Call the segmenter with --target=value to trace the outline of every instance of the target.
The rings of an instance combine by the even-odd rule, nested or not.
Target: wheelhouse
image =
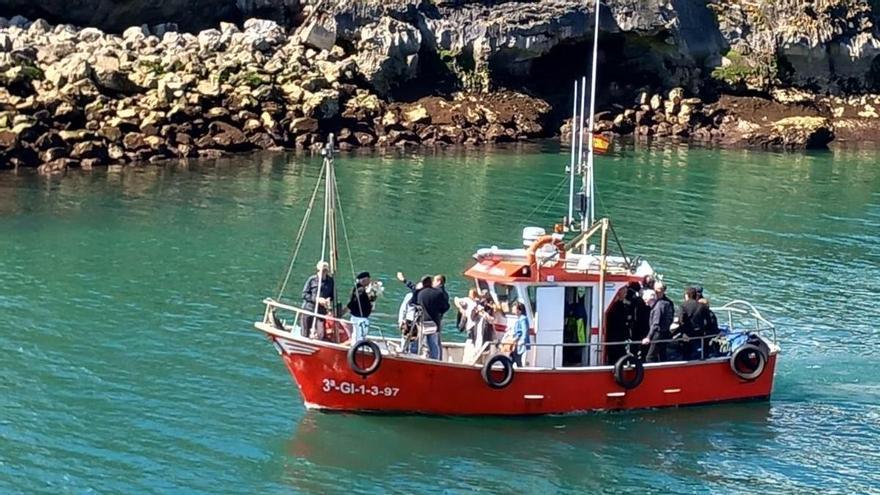
[[[623,254],[612,256],[607,254],[608,233],[613,234],[609,222],[605,218],[566,245],[561,234],[546,235],[543,229],[532,227],[523,230],[523,248],[515,249],[484,248],[474,254],[476,262],[464,273],[466,277],[473,279],[478,289],[488,291],[499,310],[495,322],[496,332],[502,332],[511,322],[511,306],[515,301],[525,302],[533,345],[525,360],[525,366],[546,368],[599,366],[604,364],[604,316],[617,292],[631,282],[639,282],[655,271],[645,260],[633,261]],[[601,234],[601,243],[598,249],[588,242],[594,234]]]

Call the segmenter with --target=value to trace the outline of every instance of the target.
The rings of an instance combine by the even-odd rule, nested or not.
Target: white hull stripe
[[[281,350],[286,354],[292,354],[311,355],[318,351],[319,348],[297,342],[280,339],[275,339],[276,343],[280,346]]]

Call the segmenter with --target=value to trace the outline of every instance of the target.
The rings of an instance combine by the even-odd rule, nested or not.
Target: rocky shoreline
[[[0,20],[0,169],[36,168],[42,173],[58,173],[69,168],[218,156],[255,150],[318,150],[329,133],[335,133],[341,149],[364,147],[474,145],[560,136],[564,141],[570,134],[559,126],[571,102],[534,91],[505,89],[477,70],[463,71],[452,91],[424,90],[434,82],[419,72],[425,53],[421,32],[412,25],[386,16],[358,31],[354,43],[311,23],[307,29],[290,30],[271,20],[249,19],[241,27],[228,23],[194,34],[177,31],[177,25],[136,26],[117,34],[17,17]],[[823,148],[837,136],[878,128],[880,97],[831,98],[793,91],[778,91],[769,97],[735,96],[718,92],[698,97],[692,89],[651,90],[647,87],[603,104],[597,116],[597,131],[656,139],[675,138],[737,146],[790,149]],[[410,81],[422,94],[408,98],[393,94],[402,81]],[[457,58],[446,65],[454,73],[459,68]]]
[[[410,103],[389,102],[371,91],[367,76],[377,81],[395,74],[395,58],[384,45],[367,54],[346,55],[338,45],[322,48],[293,37],[272,20],[247,20],[242,30],[229,23],[196,35],[168,30],[168,26],[128,28],[121,36],[106,34],[95,28],[78,29],[18,19],[0,21],[0,73],[4,83],[0,91],[0,168],[38,167],[42,173],[58,172],[67,168],[197,157],[218,157],[224,154],[254,150],[319,149],[328,132],[335,132],[340,147],[471,144],[520,140],[544,135],[548,103],[511,91],[477,94],[457,93],[449,97],[426,97]]]

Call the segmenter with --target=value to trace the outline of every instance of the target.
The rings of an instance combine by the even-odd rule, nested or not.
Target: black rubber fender
[[[742,379],[747,381],[751,381],[760,377],[766,367],[768,356],[759,346],[750,343],[746,343],[735,350],[732,354],[730,360],[730,366],[733,372]]]
[[[503,389],[510,385],[513,380],[515,372],[514,369],[514,364],[511,358],[504,354],[496,354],[489,359],[484,365],[481,371],[482,378],[490,388],[497,389]],[[495,381],[492,370],[495,364],[502,364],[503,378],[499,381]]]
[[[354,372],[363,377],[369,376],[374,373],[380,368],[382,360],[382,355],[379,346],[374,342],[370,340],[361,340],[355,344],[348,350],[347,359],[349,366]],[[368,348],[374,357],[373,361],[367,368],[362,368],[357,362],[356,357],[358,353]]]
[[[629,390],[637,388],[642,382],[644,378],[644,364],[635,355],[628,353],[617,360],[614,366],[613,372],[615,381],[623,388]],[[633,367],[635,368],[635,375],[627,379],[624,373]]]

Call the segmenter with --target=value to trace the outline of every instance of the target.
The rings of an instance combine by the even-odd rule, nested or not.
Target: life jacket
[[[584,344],[587,342],[587,336],[585,323],[582,318],[574,317],[568,317],[565,322],[566,333],[567,333],[571,336],[576,338],[577,343]]]

